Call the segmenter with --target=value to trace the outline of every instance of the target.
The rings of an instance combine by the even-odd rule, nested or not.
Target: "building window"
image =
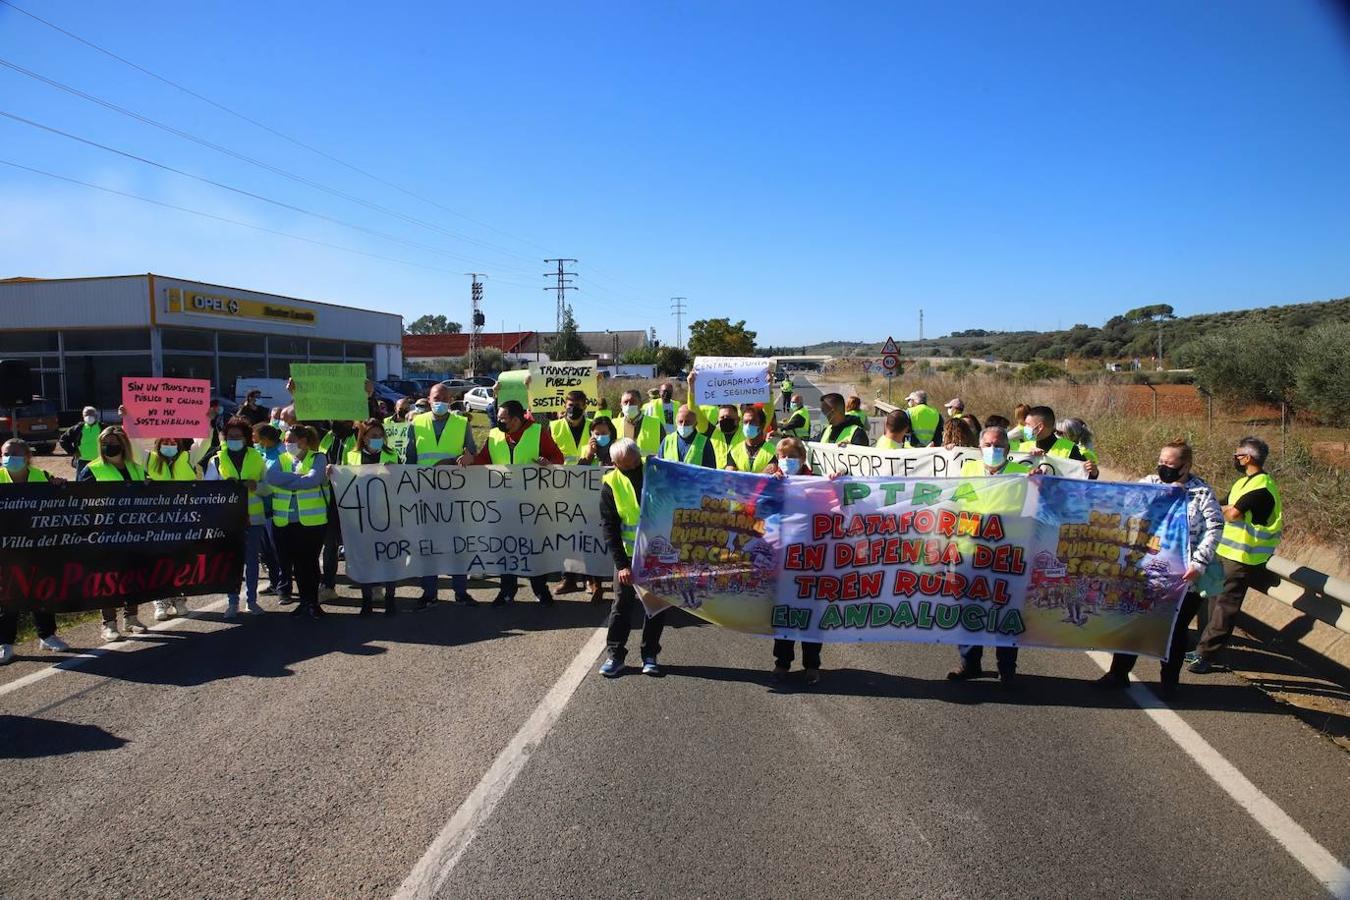
[[[96,352],[138,350],[150,351],[150,332],[145,330],[90,329],[88,330],[68,330],[64,332],[64,349],[66,353],[91,351]]]
[[[121,403],[122,377],[150,377],[152,373],[152,360],[150,354],[102,355],[98,356],[71,354],[65,356],[67,404],[74,409],[90,404],[105,410],[114,410]]]
[[[349,342],[345,344],[345,356],[347,361],[366,361],[374,359],[374,345],[365,343],[355,343]]]
[[[161,329],[161,345],[164,350],[177,350],[211,352],[215,352],[215,333],[207,330],[193,330],[171,329]]]
[[[270,355],[268,361],[268,377],[285,379],[290,377],[290,367],[293,362],[304,362],[304,357],[294,360],[290,358],[284,358],[274,355]]]
[[[37,353],[45,351],[53,352],[58,349],[58,336],[56,331],[0,331],[0,353]]]
[[[205,355],[175,354],[165,354],[163,358],[163,376],[170,378],[181,378],[204,379],[214,381],[215,369],[213,356]]]
[[[237,333],[219,333],[218,338],[218,348],[220,353],[245,353],[262,355],[265,351],[265,339],[263,335]]]
[[[308,352],[306,339],[295,337],[280,337],[274,336],[268,338],[268,352],[271,357],[283,359],[287,366],[292,362],[303,362],[307,360]]]
[[[320,357],[339,360],[343,359],[343,343],[334,341],[311,340],[309,349],[311,357]]]
[[[233,399],[243,400],[236,397],[236,378],[263,378],[267,376],[263,357],[237,357],[221,356],[219,360],[220,382],[218,393],[223,396]]]

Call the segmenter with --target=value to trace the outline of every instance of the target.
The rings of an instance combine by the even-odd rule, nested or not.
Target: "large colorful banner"
[[[234,481],[124,483],[95,482],[6,486],[0,493],[0,608],[66,612],[179,596],[238,591],[242,575],[244,532],[247,525],[246,491]]]
[[[772,477],[705,469],[648,458],[634,571],[650,611],[674,605],[724,627],[755,634],[822,642],[897,641],[1114,650],[1163,656],[1182,595],[1188,537],[1185,490],[1174,486],[1084,481],[1047,476],[948,479]]]
[[[969,460],[980,461],[982,452],[979,448],[960,447],[949,450],[941,448],[883,449],[853,445],[842,447],[835,445],[811,442],[807,444],[809,465],[814,473],[824,476],[839,474],[861,477],[959,477],[964,463]],[[1087,474],[1081,461],[1054,456],[1013,453],[1010,459],[1033,464],[1037,473],[1085,480]]]
[[[423,576],[456,574],[481,575],[515,574],[525,576],[563,572],[610,576],[614,568],[599,517],[601,479],[605,470],[598,467],[556,466],[337,466],[332,484],[339,512],[348,574],[357,583],[382,583]]]

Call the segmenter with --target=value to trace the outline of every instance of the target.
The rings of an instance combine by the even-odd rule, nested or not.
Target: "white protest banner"
[[[473,576],[511,574],[526,576],[566,572],[600,576],[612,573],[613,564],[599,518],[601,480],[605,470],[599,467],[553,466],[337,466],[332,484],[340,516],[347,569],[357,583],[380,583],[431,575],[466,574]]]
[[[769,359],[760,357],[708,357],[700,356],[695,359],[693,370],[695,374],[693,403],[700,406],[713,406],[726,404],[739,405],[749,403],[772,403],[769,375]]]
[[[919,477],[952,478],[959,477],[964,461],[982,459],[980,448],[961,447],[948,450],[940,448],[880,449],[853,445],[843,448],[829,444],[811,442],[807,444],[809,465],[815,474],[828,476],[838,473],[858,477]],[[1032,463],[1038,473],[1085,480],[1087,475],[1081,461],[1060,457],[1014,453],[1010,456],[1015,461]]]
[[[529,399],[529,408],[532,413],[553,413],[561,415],[565,411],[567,393],[578,389],[587,395],[588,406],[591,410],[598,408],[597,360],[556,362],[532,362],[529,367],[530,379],[528,387]]]

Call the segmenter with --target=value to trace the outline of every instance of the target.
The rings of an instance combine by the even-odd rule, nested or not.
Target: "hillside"
[[[1059,360],[1070,357],[1110,360],[1137,357],[1150,358],[1156,353],[1160,316],[1170,315],[1171,307],[1160,305],[1132,310],[1113,317],[1100,327],[1078,324],[1066,330],[1001,332],[974,329],[925,340],[922,345],[915,341],[899,341],[901,352],[906,355],[993,357],[1001,360],[1028,362],[1036,359]],[[1350,323],[1350,296],[1341,299],[1160,319],[1165,358],[1187,343],[1216,331],[1251,322],[1271,324],[1296,334],[1321,324]],[[841,356],[873,356],[880,352],[881,342],[828,341],[805,347],[805,353]]]

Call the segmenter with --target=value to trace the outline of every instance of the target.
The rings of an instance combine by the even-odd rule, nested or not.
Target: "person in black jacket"
[[[632,578],[631,542],[637,521],[626,522],[621,513],[610,481],[615,478],[624,479],[631,485],[633,496],[640,500],[642,493],[643,463],[638,444],[630,438],[621,438],[612,444],[611,457],[616,469],[607,476],[601,490],[600,509],[601,521],[615,566],[615,596],[608,621],[607,647],[609,656],[600,669],[600,675],[612,678],[623,672],[627,641],[632,629],[631,616],[639,602]],[[646,617],[643,625],[641,651],[644,674],[657,676],[661,675],[657,660],[661,649],[660,638],[664,628],[665,611]],[[628,545],[625,541],[626,524],[628,528]]]

